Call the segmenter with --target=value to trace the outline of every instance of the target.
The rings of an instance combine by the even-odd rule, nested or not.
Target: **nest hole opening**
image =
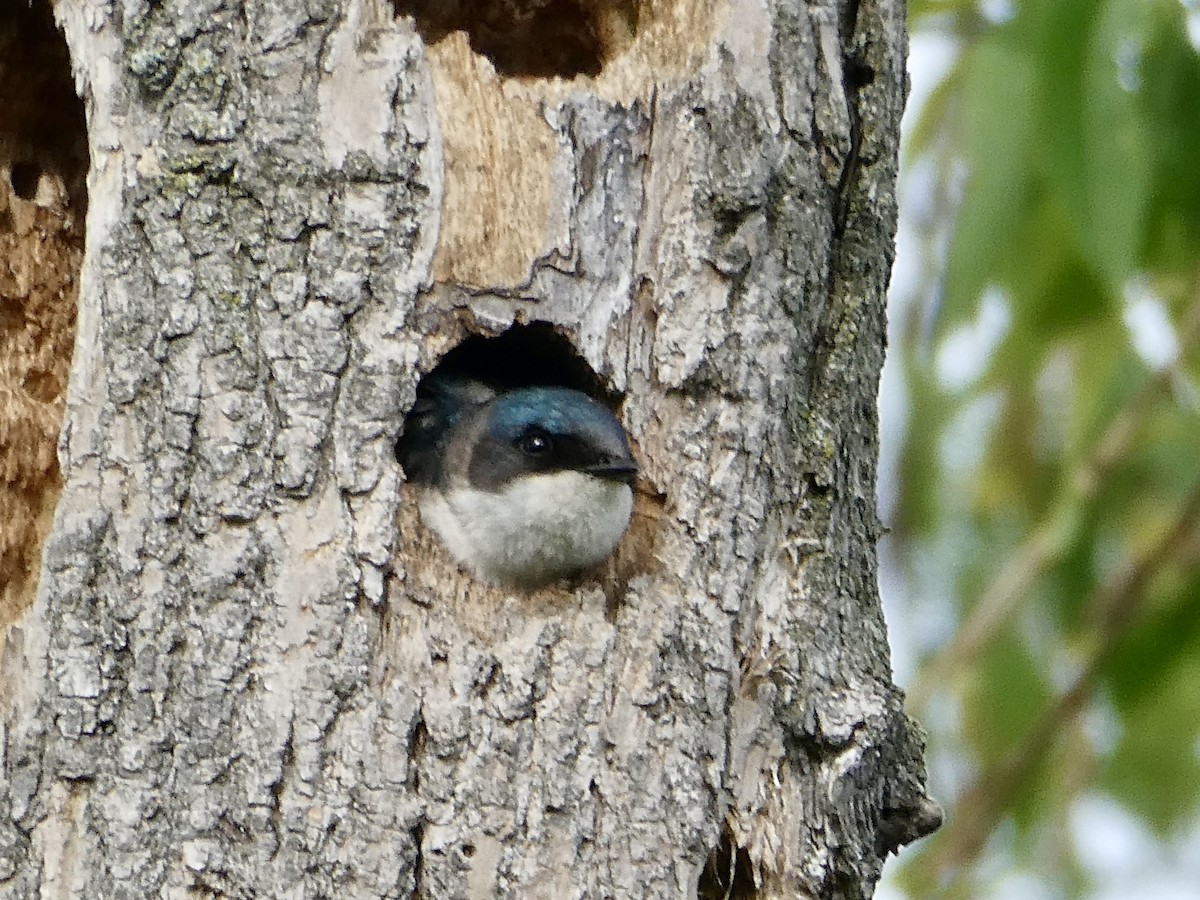
[[[580,391],[614,409],[619,405],[620,396],[608,390],[603,382],[569,340],[548,323],[538,322],[525,325],[514,325],[496,337],[472,335],[446,353],[426,378],[434,378],[449,375],[475,379],[503,390],[509,390],[527,387],[565,387]]]
[[[597,76],[611,59],[632,42],[637,30],[643,0],[392,0],[396,15],[410,15],[427,46],[432,46],[454,31],[464,31],[473,51],[488,58],[501,76],[538,78]]]
[[[581,392],[615,412],[620,405],[621,395],[610,391],[569,340],[548,323],[515,324],[498,336],[471,335],[444,354],[433,369],[418,382],[414,404],[406,413],[403,427],[395,445],[395,457],[402,464],[409,479],[431,477],[437,462],[437,449],[428,443],[436,429],[437,416],[430,417],[438,403],[429,399],[445,394],[444,385],[478,382],[480,398],[529,387],[563,387]],[[475,388],[455,389],[462,400],[474,401]]]
[[[406,480],[421,487],[442,483],[447,450],[446,422],[460,407],[488,403],[498,395],[530,387],[564,388],[577,391],[617,414],[625,397],[611,389],[577,350],[569,338],[547,322],[514,325],[497,336],[470,336],[444,354],[417,385],[415,398],[394,446]],[[605,592],[605,614],[615,619],[630,580],[636,575],[657,570],[658,534],[663,520],[663,497],[647,490],[639,476],[628,482],[633,491],[633,504],[627,526],[606,557],[583,565],[576,571],[553,582],[578,585],[578,578],[597,579]],[[610,476],[633,476],[628,467],[613,467]],[[631,453],[638,455],[636,435],[626,434]]]

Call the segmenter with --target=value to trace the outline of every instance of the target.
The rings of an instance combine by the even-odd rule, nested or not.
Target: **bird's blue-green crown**
[[[624,430],[609,410],[582,392],[561,387],[533,387],[516,390],[499,396],[493,403],[488,429],[495,437],[514,440],[534,425],[552,434],[571,434],[589,438],[594,442],[615,452],[629,453]]]

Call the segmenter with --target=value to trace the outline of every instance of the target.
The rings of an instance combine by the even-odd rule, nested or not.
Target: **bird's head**
[[[516,479],[535,475],[574,471],[608,481],[633,485],[637,471],[624,431],[611,412],[593,399],[578,391],[556,387],[530,387],[501,394],[480,410],[480,423],[472,430],[473,445],[465,460],[467,480],[474,488],[495,491]]]
[[[629,524],[633,508],[633,486],[638,471],[623,429],[610,410],[579,391],[558,387],[529,387],[510,390],[468,390],[466,383],[451,381],[427,387],[425,405],[412,414],[397,453],[418,487],[423,519],[459,561],[488,581],[534,588],[595,566],[611,554]]]

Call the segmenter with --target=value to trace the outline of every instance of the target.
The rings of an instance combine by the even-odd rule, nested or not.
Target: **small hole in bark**
[[[608,61],[630,44],[636,32],[642,0],[392,0],[397,15],[411,15],[426,45],[433,45],[454,31],[464,31],[474,52],[487,57],[500,75],[519,77],[573,77],[577,75],[597,75]]]
[[[34,163],[26,161],[13,162],[10,169],[9,178],[13,193],[19,198],[25,200],[31,200],[36,196],[40,173],[38,168]]]
[[[753,900],[759,896],[752,870],[752,864],[746,849],[738,847],[730,831],[725,828],[720,845],[710,853],[700,877],[697,889],[697,900]]]
[[[875,71],[870,65],[857,56],[847,56],[846,61],[846,71],[847,79],[852,90],[858,90],[873,83],[875,76]]]
[[[470,858],[474,856],[476,851],[474,845],[470,844],[465,844],[462,849],[462,852],[465,858]]]
[[[809,472],[804,474],[803,480],[807,495],[814,498],[822,498],[827,497],[832,493],[833,487],[819,475],[815,473]]]

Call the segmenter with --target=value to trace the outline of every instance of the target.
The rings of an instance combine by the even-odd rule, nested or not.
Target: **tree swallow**
[[[610,411],[582,392],[560,387],[527,387],[504,391],[466,376],[444,375],[425,378],[395,451],[409,480],[418,486],[421,517],[458,561],[486,581],[532,589],[595,566],[611,554],[630,522],[637,469],[624,431]]]

